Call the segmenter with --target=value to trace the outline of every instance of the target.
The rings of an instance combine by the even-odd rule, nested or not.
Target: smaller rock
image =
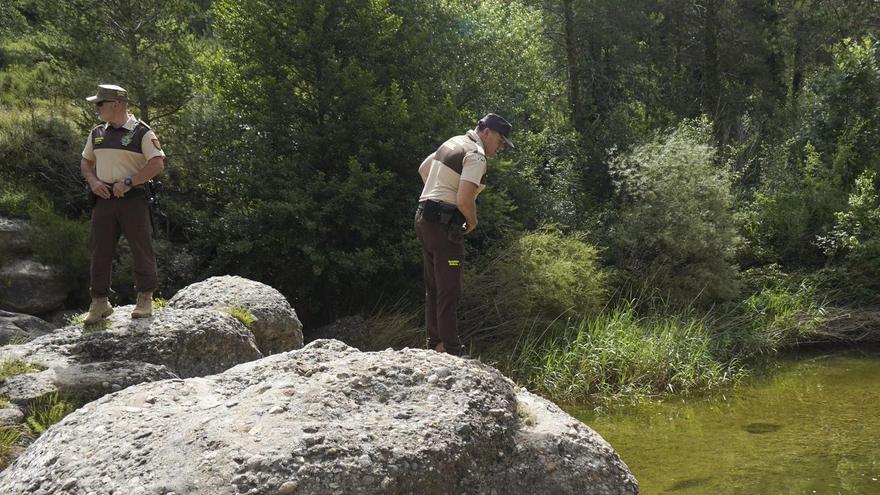
[[[14,406],[10,406],[2,409],[0,409],[0,426],[14,426],[19,424],[24,421],[24,415],[21,410]]]
[[[288,481],[284,483],[279,487],[279,494],[289,494],[294,493],[298,485],[295,481]]]

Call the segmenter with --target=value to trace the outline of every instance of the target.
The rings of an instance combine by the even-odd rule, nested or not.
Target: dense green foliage
[[[876,42],[880,13],[873,2],[702,0],[483,0],[309,0],[300,2],[155,0],[94,5],[83,1],[13,0],[0,7],[0,212],[34,219],[42,259],[63,266],[85,284],[84,236],[87,213],[77,157],[94,117],[84,99],[99,81],[127,86],[135,99],[131,110],[154,125],[168,154],[163,207],[158,221],[161,296],[208,275],[232,273],[269,283],[287,295],[308,329],[347,314],[368,313],[378,341],[400,346],[418,340],[421,268],[411,219],[419,191],[418,163],[442,141],[471,127],[483,113],[498,112],[512,121],[517,148],[490,163],[487,190],[478,198],[480,225],[468,240],[468,282],[461,312],[462,331],[479,351],[515,345],[528,333],[537,374],[522,379],[563,384],[561,397],[591,395],[609,383],[649,390],[699,388],[726,381],[734,362],[815,336],[826,304],[876,304],[880,261],[877,179],[880,166],[880,53]],[[631,369],[594,367],[602,345],[627,347],[627,339],[641,340],[657,360],[634,350],[624,359],[644,359]],[[122,299],[131,293],[129,270],[124,262],[116,271],[115,289]],[[637,381],[646,362],[658,375]],[[598,379],[575,384],[586,373]]]
[[[611,232],[610,255],[615,265],[621,268],[626,283],[640,292],[659,291],[662,297],[685,304],[692,301],[722,301],[732,299],[736,294],[736,270],[732,263],[737,240],[732,212],[731,181],[730,172],[713,164],[714,152],[705,123],[686,123],[659,140],[639,146],[612,163],[612,174],[618,199],[614,228]]]

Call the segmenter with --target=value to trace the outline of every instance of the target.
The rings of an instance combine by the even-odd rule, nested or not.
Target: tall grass
[[[558,402],[590,402],[648,397],[670,392],[692,392],[710,389],[733,383],[745,373],[735,361],[726,363],[715,357],[709,329],[699,320],[680,321],[671,317],[639,318],[631,307],[621,307],[597,316],[588,316],[547,331],[525,335],[512,352],[501,358],[501,366],[518,381]]]
[[[802,283],[794,286],[778,285],[759,289],[739,304],[735,310],[718,318],[713,321],[716,346],[720,354],[743,361],[762,356],[774,354],[781,350],[802,344],[827,341],[829,340],[823,329],[829,318],[829,310],[825,299],[808,285]]]
[[[4,469],[8,465],[10,456],[16,445],[21,433],[16,427],[5,426],[7,427],[0,427],[0,469]]]

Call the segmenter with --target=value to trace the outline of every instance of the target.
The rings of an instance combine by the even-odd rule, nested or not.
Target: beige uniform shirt
[[[485,188],[485,177],[487,170],[487,163],[482,141],[476,131],[470,130],[465,135],[457,136],[448,140],[424,160],[421,167],[429,166],[429,172],[424,187],[418,201],[432,200],[454,205],[457,204],[457,194],[461,180],[465,180],[478,185],[477,195]]]
[[[122,127],[116,129],[105,122],[97,126],[90,133],[81,156],[95,164],[97,178],[103,182],[110,184],[122,181],[127,177],[134,175],[144,168],[148,161],[157,156],[165,156],[156,134],[145,124],[141,122],[130,114],[128,119]]]

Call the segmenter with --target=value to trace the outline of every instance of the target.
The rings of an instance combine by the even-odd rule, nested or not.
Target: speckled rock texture
[[[259,282],[236,276],[217,276],[188,286],[182,289],[169,300],[168,307],[179,309],[206,308],[220,309],[238,306],[248,310],[256,319],[252,327],[259,348],[266,355],[302,348],[303,344],[302,326],[294,310],[283,295],[275,289]]]
[[[77,410],[45,433],[0,476],[0,494],[113,494],[117,495],[178,494],[456,494],[638,494],[638,483],[611,447],[600,436],[546,400],[517,388],[496,370],[482,363],[424,350],[361,352],[334,340],[319,340],[297,350],[242,364],[218,375],[139,384],[106,396]]]
[[[222,372],[238,364],[259,359],[264,356],[251,329],[223,308],[208,304],[203,307],[193,307],[184,309],[169,307],[155,310],[151,318],[131,319],[132,306],[117,307],[112,315],[100,324],[85,328],[82,324],[69,325],[25,343],[0,347],[0,362],[18,361],[38,367],[37,371],[0,378],[0,396],[11,403],[0,416],[0,421],[9,423],[26,416],[33,401],[47,395],[56,393],[75,404],[82,404],[139,383],[203,376]],[[251,288],[252,304],[256,305],[257,298],[264,296],[271,299],[267,306],[280,307],[280,293],[265,285],[236,277],[238,285]],[[291,317],[285,321],[280,312],[273,317],[278,327],[295,328],[301,346],[301,335],[295,315],[289,305],[283,301]],[[17,447],[23,447],[32,437],[23,435]]]
[[[41,372],[12,376],[0,382],[0,395],[22,405],[39,396],[56,391],[88,400],[133,384],[158,379],[200,376],[221,372],[237,364],[261,358],[252,334],[241,322],[226,313],[208,310],[176,310],[168,308],[155,312],[153,318],[131,319],[129,315],[134,306],[118,307],[109,318],[107,328],[89,331],[81,325],[72,325],[24,344],[3,346],[0,350],[0,361],[19,360],[46,368]],[[95,383],[109,383],[102,394],[95,395]]]

